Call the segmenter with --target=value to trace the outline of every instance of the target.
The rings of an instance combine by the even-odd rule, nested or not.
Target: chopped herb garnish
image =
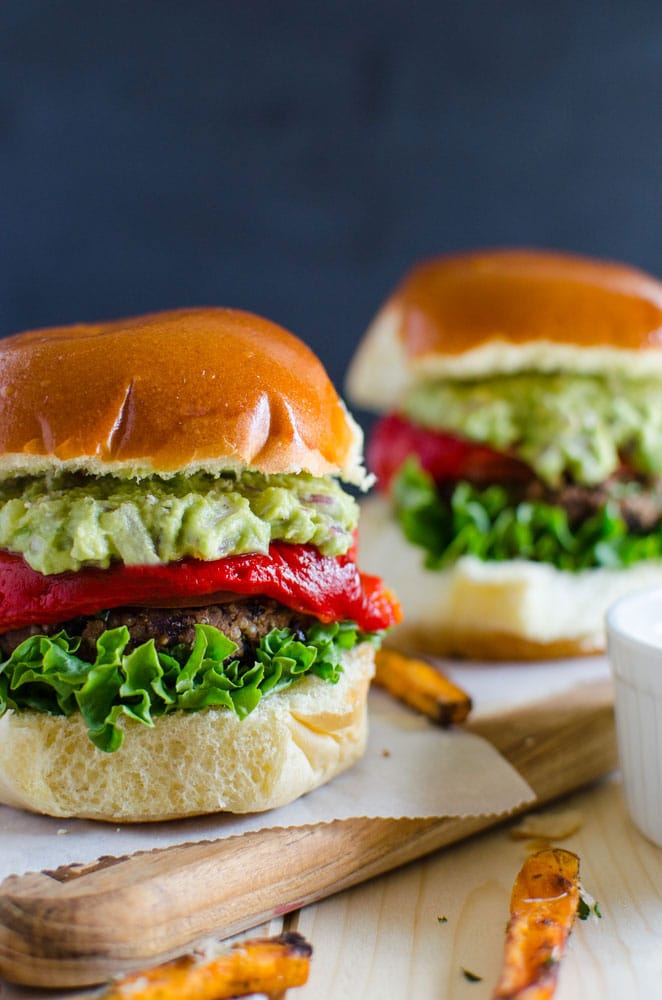
[[[587,920],[592,913],[598,918],[602,919],[602,914],[598,902],[594,901],[590,896],[587,899],[580,895],[578,906],[577,915],[580,920]]]
[[[441,924],[444,924],[448,922],[448,918],[445,916],[437,916],[437,922]]]
[[[463,975],[467,981],[472,982],[482,982],[482,977],[464,968],[461,969]]]

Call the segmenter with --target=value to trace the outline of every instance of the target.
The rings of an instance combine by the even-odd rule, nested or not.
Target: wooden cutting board
[[[498,823],[499,817],[413,820],[353,819],[318,826],[264,831],[233,838],[180,845],[119,858],[101,858],[95,863],[8,877],[0,886],[0,972],[8,979],[28,986],[70,987],[94,984],[118,972],[135,969],[178,955],[205,936],[226,937],[347,888]],[[467,727],[490,741],[530,784],[540,805],[590,783],[617,766],[611,688],[606,682],[584,685],[562,696],[481,718]]]

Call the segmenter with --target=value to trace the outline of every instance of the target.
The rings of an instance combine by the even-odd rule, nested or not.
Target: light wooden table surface
[[[287,993],[290,1000],[488,1000],[499,971],[512,882],[527,855],[526,842],[511,839],[508,822],[502,826],[276,920],[239,937],[298,929],[314,947],[309,985]],[[627,815],[618,776],[613,776],[586,790],[563,799],[547,810],[580,809],[584,817],[580,831],[559,843],[580,855],[584,889],[599,902],[603,916],[577,923],[561,966],[556,1000],[630,1000],[662,998],[662,852],[638,833]],[[65,991],[53,993],[19,989],[2,983],[1,1000],[55,1000],[76,995]],[[481,982],[467,982],[463,968],[481,977]]]
[[[293,1000],[397,1000],[487,1000],[498,974],[511,884],[527,853],[524,842],[511,839],[507,825],[290,915],[285,925],[303,933],[315,947],[308,986],[289,993]],[[585,817],[581,830],[561,843],[580,856],[583,887],[599,902],[603,916],[577,922],[561,967],[556,1000],[617,1000],[662,997],[662,852],[638,833],[627,816],[618,779],[612,778],[589,790],[570,797],[554,808],[579,808]],[[482,977],[482,982],[468,982],[462,974],[463,967]]]
[[[315,947],[308,985],[287,993],[290,1000],[487,1000],[498,973],[512,881],[526,856],[525,842],[511,839],[508,824],[291,914],[258,929],[257,933],[275,934],[286,928],[300,930]],[[580,855],[583,887],[598,901],[603,915],[577,923],[563,961],[555,1000],[650,1000],[662,996],[662,852],[638,833],[627,816],[617,776],[567,798],[550,809],[580,808],[584,818],[581,829],[561,844]],[[71,997],[73,993],[24,991],[3,983],[2,998]],[[463,977],[462,968],[482,977],[481,982],[469,982]]]

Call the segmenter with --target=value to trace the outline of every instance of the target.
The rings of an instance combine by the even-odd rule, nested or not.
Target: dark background
[[[662,274],[662,5],[657,0],[587,3],[572,0],[468,0],[458,3],[350,0],[3,0],[0,9],[0,334],[34,326],[103,318],[187,304],[226,304],[262,312],[311,342],[339,385],[358,335],[405,268],[415,259],[453,249],[498,244],[549,246],[619,258]]]

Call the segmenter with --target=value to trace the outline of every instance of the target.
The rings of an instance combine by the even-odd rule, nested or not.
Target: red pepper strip
[[[416,455],[422,468],[431,474],[437,483],[465,480],[480,485],[513,480],[520,481],[532,478],[532,472],[528,466],[516,459],[485,446],[454,435],[427,429],[416,425],[399,415],[391,414],[378,421],[372,433],[367,450],[367,465],[378,478],[379,487],[384,492],[388,491],[393,478],[409,455]]]
[[[77,572],[43,575],[34,570],[18,555],[0,551],[0,632],[33,624],[48,624],[118,606],[140,606],[142,601],[195,596],[227,591],[243,595],[265,595],[299,612],[312,615],[323,621],[354,620],[363,631],[381,630],[397,622],[401,615],[398,603],[379,578],[360,573],[349,555],[336,558],[323,556],[312,546],[274,542],[268,555],[254,554],[234,556],[215,561],[187,560],[156,566],[125,566],[118,562],[105,569],[87,567]]]

